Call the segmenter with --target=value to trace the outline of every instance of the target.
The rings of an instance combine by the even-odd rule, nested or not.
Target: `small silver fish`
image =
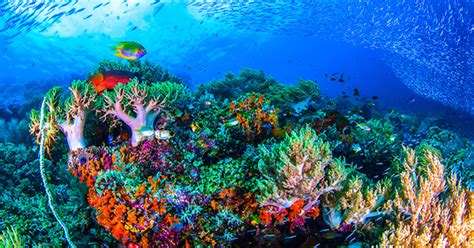
[[[157,130],[153,133],[155,134],[155,138],[161,140],[166,140],[171,138],[175,136],[175,135],[174,131],[164,130]]]

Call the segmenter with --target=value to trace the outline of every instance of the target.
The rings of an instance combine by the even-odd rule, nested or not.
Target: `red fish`
[[[96,74],[90,79],[90,83],[95,86],[95,90],[100,94],[105,90],[110,90],[114,89],[115,86],[120,83],[124,84],[130,82],[136,75],[130,72],[126,71],[110,70],[112,71],[108,71],[100,72]]]

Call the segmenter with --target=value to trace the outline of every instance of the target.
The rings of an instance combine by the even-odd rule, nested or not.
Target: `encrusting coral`
[[[394,211],[396,220],[389,223],[390,229],[383,234],[382,245],[421,247],[434,246],[472,247],[474,243],[474,197],[473,192],[462,188],[460,183],[455,174],[445,176],[445,169],[438,154],[431,150],[425,150],[422,156],[424,161],[420,162],[412,149],[406,148],[406,158],[403,164],[405,170],[400,174],[401,188],[397,190],[395,198],[387,204],[386,209]]]

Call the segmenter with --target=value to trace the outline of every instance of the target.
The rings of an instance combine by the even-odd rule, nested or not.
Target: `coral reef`
[[[319,198],[323,195],[339,189],[342,181],[344,181],[347,174],[344,161],[332,158],[329,144],[325,143],[318,138],[315,131],[308,126],[298,131],[294,131],[290,134],[280,143],[269,148],[261,146],[261,158],[259,165],[261,172],[265,179],[262,183],[262,190],[265,194],[258,200],[266,214],[260,216],[264,224],[269,224],[272,217],[279,222],[284,222],[288,221],[297,226],[303,225],[305,216],[317,217],[319,212],[318,206]]]
[[[441,157],[431,150],[425,150],[422,155],[423,160],[419,160],[413,149],[405,149],[406,157],[403,163],[405,170],[400,174],[401,186],[396,192],[395,198],[387,204],[386,209],[394,211],[395,221],[389,223],[389,230],[383,234],[382,245],[409,246],[452,246],[459,247],[464,246],[469,247],[473,245],[474,239],[474,214],[473,207],[474,201],[473,192],[462,188],[460,182],[455,174],[446,175],[444,165],[440,162]]]
[[[38,161],[36,157],[37,148],[9,143],[0,143],[0,188],[2,192],[0,196],[0,230],[6,230],[11,227],[15,227],[16,232],[25,245],[32,246],[36,245],[61,246],[66,245],[60,235],[62,229],[51,214],[47,206],[47,199],[39,175]],[[46,177],[49,182],[49,186],[56,196],[55,203],[61,214],[72,231],[73,238],[79,246],[99,241],[104,244],[113,244],[114,242],[105,231],[100,230],[98,226],[89,218],[90,212],[84,199],[85,188],[66,171],[58,168],[65,162],[56,162],[46,161],[45,165],[48,171]]]
[[[36,139],[43,130],[51,162],[46,162],[48,171],[47,177],[57,198],[56,202],[78,245],[90,244],[132,247],[192,247],[213,246],[224,247],[313,246],[368,245],[421,246],[437,245],[450,246],[472,246],[473,192],[459,178],[470,178],[472,165],[469,153],[472,149],[472,143],[453,132],[420,122],[411,116],[390,111],[386,114],[378,113],[372,102],[356,103],[342,99],[329,100],[321,97],[318,85],[308,80],[299,80],[297,85],[285,86],[259,72],[246,69],[237,76],[228,73],[224,79],[201,86],[196,94],[192,94],[186,86],[157,65],[136,61],[124,64],[104,60],[92,74],[110,70],[123,70],[138,74],[136,79],[97,96],[87,81],[74,81],[64,101],[58,86],[46,93],[45,128],[40,131],[38,111],[32,110],[30,132]],[[5,219],[0,228],[16,227],[23,241],[28,244],[41,244],[61,231],[43,206],[46,202],[43,194],[32,195],[40,189],[36,171],[30,172],[25,168],[32,167],[34,154],[25,147],[7,144],[3,150],[17,149],[13,155],[0,149],[1,176],[0,187],[17,189],[0,197],[2,206],[0,216]],[[65,134],[70,150],[53,149],[62,144],[60,132]],[[54,168],[67,160],[69,174]],[[55,238],[51,245],[60,247],[65,241]],[[26,231],[30,228],[38,235],[37,241]],[[18,204],[14,198],[16,190],[21,191]],[[14,211],[23,213],[13,217],[8,215]],[[25,165],[17,169],[12,161]],[[19,174],[12,177],[10,170],[17,170]],[[22,158],[21,153],[27,154],[29,161]],[[79,234],[89,234],[88,238],[80,238]],[[49,220],[38,225],[40,218]]]
[[[35,136],[37,144],[44,132],[45,145],[46,151],[51,154],[50,150],[56,141],[59,129],[66,137],[70,151],[85,147],[84,130],[87,114],[91,106],[95,101],[96,95],[91,84],[84,81],[74,81],[69,89],[72,94],[63,101],[61,99],[61,87],[55,87],[46,93],[45,102],[47,108],[44,117],[45,123],[43,130],[40,130],[40,113],[36,110],[32,110],[30,116],[31,120],[30,129],[30,133]]]
[[[256,93],[263,94],[274,105],[279,108],[294,108],[295,105],[307,99],[318,100],[320,97],[320,92],[319,87],[314,81],[299,79],[297,86],[286,86],[265,75],[263,71],[256,71],[246,68],[241,71],[239,76],[229,73],[225,74],[225,79],[218,81],[213,81],[199,87],[198,94],[203,94],[207,92],[214,95],[218,100],[229,99],[235,99],[248,93]]]
[[[236,101],[231,102],[229,106],[229,110],[233,119],[229,121],[229,125],[236,121],[244,130],[246,136],[248,141],[254,141],[259,135],[263,138],[268,137],[271,135],[277,135],[280,131],[278,124],[278,117],[277,115],[278,109],[276,109],[267,101],[263,95],[257,94],[248,94],[241,97]]]
[[[152,137],[152,134],[147,134],[146,131],[154,129],[155,120],[163,107],[188,98],[190,94],[188,89],[184,86],[180,84],[169,82],[157,83],[150,86],[145,84],[139,84],[137,80],[133,80],[129,83],[119,85],[111,92],[104,93],[104,102],[102,110],[102,120],[111,119],[111,125],[114,126],[118,124],[118,120],[122,121],[131,129],[132,135],[131,139],[132,145],[136,146],[141,141]]]

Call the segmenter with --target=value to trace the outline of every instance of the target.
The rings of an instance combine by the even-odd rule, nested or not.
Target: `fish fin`
[[[117,52],[115,55],[115,56],[129,60],[135,60],[136,58],[123,55],[122,53]]]
[[[120,51],[118,50],[123,49],[123,43],[119,41],[116,40],[116,43],[118,43],[118,45],[110,46],[111,50],[116,51]]]
[[[95,89],[99,95],[102,95],[102,93],[105,89],[106,91],[106,88],[104,84],[101,84],[97,86],[96,85]]]

